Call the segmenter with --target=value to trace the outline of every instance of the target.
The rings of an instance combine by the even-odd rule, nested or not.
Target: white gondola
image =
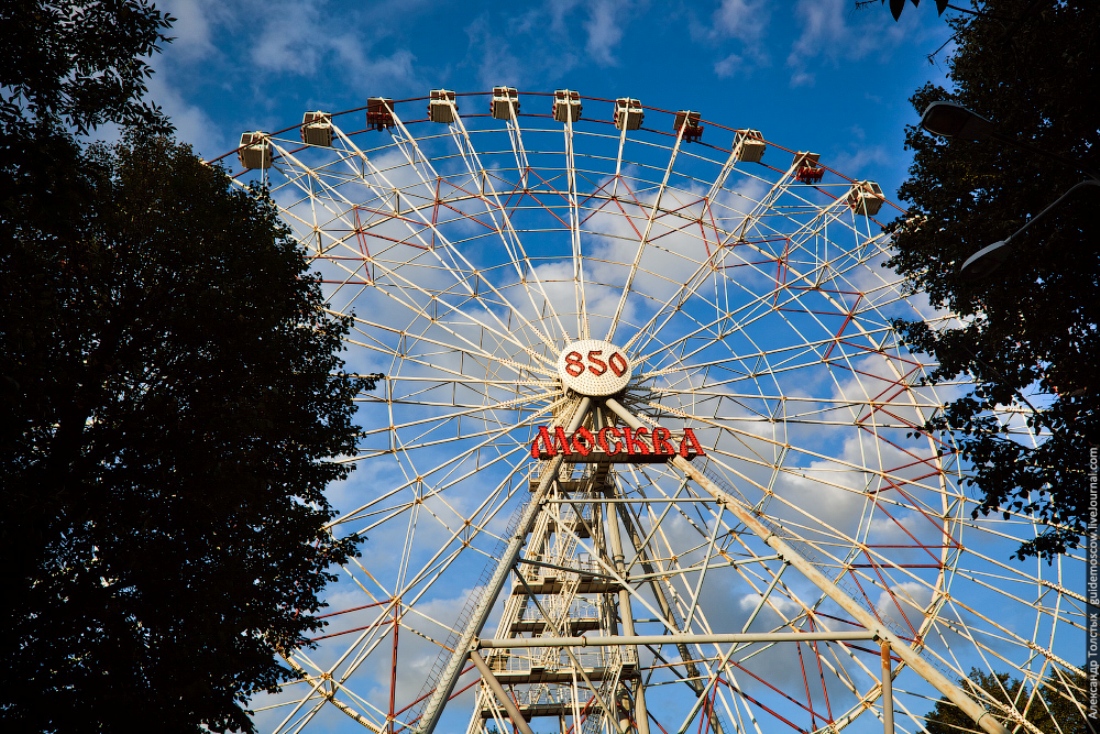
[[[458,105],[455,102],[455,92],[443,89],[431,90],[428,111],[429,120],[433,122],[449,124],[454,122]]]
[[[301,139],[304,144],[315,146],[331,147],[333,135],[332,123],[330,114],[322,111],[307,111],[304,115],[301,130]]]
[[[639,100],[631,98],[619,98],[615,100],[614,119],[614,125],[620,130],[639,130],[644,120],[644,113]]]
[[[753,162],[760,163],[767,147],[765,143],[762,135],[759,131],[749,129],[738,135],[738,142],[740,146],[737,158],[738,162]]]
[[[556,90],[554,94],[553,117],[557,122],[575,122],[581,119],[582,107],[579,93],[571,90]]]
[[[854,183],[852,188],[847,195],[848,206],[856,213],[866,216],[874,216],[878,214],[885,200],[883,193],[879,185],[872,181],[860,181]]]
[[[518,100],[518,93],[515,88],[498,86],[493,88],[491,104],[491,114],[494,119],[503,120],[511,120],[513,117],[513,113],[518,116],[520,108],[520,104]]]
[[[266,169],[272,166],[272,147],[267,134],[259,131],[243,132],[240,141],[240,146],[238,150],[238,157],[242,166],[247,169]]]

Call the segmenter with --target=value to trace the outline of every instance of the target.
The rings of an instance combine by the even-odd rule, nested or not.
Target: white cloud
[[[550,28],[556,33],[564,33],[567,31],[566,16],[579,4],[579,0],[552,0],[548,4],[550,19]]]
[[[587,36],[586,50],[591,58],[601,65],[614,66],[618,63],[613,54],[615,48],[623,37],[623,13],[625,6],[611,0],[600,0],[589,7],[589,18],[584,25]]]
[[[175,19],[169,34],[173,39],[171,46],[172,53],[190,60],[206,57],[217,52],[212,39],[212,23],[222,22],[231,17],[232,11],[229,7],[211,0],[168,0],[165,4],[165,11]]]
[[[790,83],[792,87],[811,86],[814,82],[814,76],[806,68],[823,60],[833,64],[853,64],[853,75],[858,74],[856,63],[880,51],[888,57],[892,49],[898,45],[909,28],[896,23],[888,23],[878,13],[865,13],[860,16],[853,16],[850,0],[799,0],[794,9],[794,18],[801,28],[801,34],[792,44],[786,61],[792,72]]]
[[[817,80],[813,74],[800,70],[792,73],[790,80],[790,85],[792,88],[813,86]]]
[[[755,67],[765,67],[770,65],[765,38],[770,19],[770,4],[757,0],[723,0],[712,16],[709,24],[705,29],[695,28],[692,35],[713,43],[731,40],[738,42],[740,47],[714,63],[714,72],[720,78],[729,78],[737,74],[748,75]]]
[[[388,87],[413,84],[417,81],[413,66],[416,56],[406,48],[399,48],[385,54],[372,48],[384,35],[376,34],[365,39],[359,28],[363,25],[385,28],[376,16],[385,15],[390,11],[387,5],[372,7],[369,15],[349,18],[346,22],[334,27],[323,3],[306,1],[286,3],[264,9],[257,24],[255,15],[235,18],[233,22],[244,27],[258,26],[259,30],[250,40],[249,58],[254,68],[308,78],[336,73],[359,84],[369,84],[384,81]]]
[[[178,87],[170,83],[170,78],[175,74],[170,70],[162,69],[152,76],[148,82],[150,97],[159,105],[168,116],[176,129],[176,136],[180,141],[190,144],[198,154],[207,158],[212,157],[236,146],[236,142],[199,106],[186,100]]]
[[[876,611],[883,620],[897,628],[907,629],[910,624],[917,630],[922,628],[924,613],[932,602],[933,590],[924,584],[915,582],[902,582],[891,587],[889,591],[882,591],[876,602]]]
[[[891,157],[884,146],[860,144],[859,147],[849,152],[843,152],[834,156],[830,162],[831,167],[837,170],[843,171],[851,175],[862,173],[866,167],[873,166],[879,170],[886,169],[892,162]]]
[[[721,78],[727,78],[731,77],[744,66],[744,60],[742,56],[734,53],[729,55],[717,62],[714,66],[714,70],[717,76]]]
[[[771,607],[777,610],[788,618],[797,614],[800,610],[799,605],[788,597],[778,594],[772,594],[769,599]],[[758,593],[753,592],[743,595],[738,601],[738,605],[741,610],[745,612],[751,612],[759,606],[763,597]]]
[[[487,15],[481,15],[464,29],[469,40],[470,53],[477,56],[473,62],[477,67],[479,81],[484,88],[499,85],[505,85],[522,88],[530,82],[530,76],[526,66],[513,54],[509,45],[503,38],[493,32],[492,25]]]
[[[713,15],[713,34],[735,38],[747,43],[754,43],[760,40],[770,20],[768,4],[759,0],[723,0]]]

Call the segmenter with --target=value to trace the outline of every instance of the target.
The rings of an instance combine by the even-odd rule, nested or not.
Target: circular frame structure
[[[950,321],[908,293],[884,264],[890,246],[874,216],[899,212],[872,182],[853,180],[821,164],[816,153],[785,149],[752,130],[728,128],[690,112],[648,109],[634,99],[594,100],[566,90],[540,96],[501,88],[470,96],[441,90],[415,100],[371,99],[366,107],[337,114],[310,112],[300,127],[242,137],[240,183],[262,178],[323,282],[331,310],[354,317],[347,367],[387,376],[377,392],[361,395],[360,471],[330,493],[341,513],[331,532],[367,536],[363,552],[330,592],[327,632],[287,659],[302,679],[253,704],[260,727],[276,733],[358,726],[374,732],[530,730],[550,721],[557,731],[877,731],[888,718],[902,731],[918,732],[933,701],[946,696],[990,733],[1018,725],[1036,733],[1036,713],[1085,700],[1076,655],[1084,641],[1083,557],[1070,554],[1050,564],[1007,560],[1019,542],[1041,531],[1024,515],[977,518],[951,445],[921,428],[962,386],[925,386],[928,364],[904,348],[890,324],[896,318]],[[1011,706],[997,689],[971,670],[1023,679]],[[1027,441],[1026,426],[1006,412],[1006,425]]]

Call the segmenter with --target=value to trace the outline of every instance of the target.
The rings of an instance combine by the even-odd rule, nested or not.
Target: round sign
[[[558,370],[564,386],[582,395],[593,397],[609,396],[622,391],[627,385],[632,375],[631,365],[622,351],[607,341],[587,339],[574,342],[566,346],[558,360]]]

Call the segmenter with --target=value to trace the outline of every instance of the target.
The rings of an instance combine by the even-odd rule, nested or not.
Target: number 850
[[[605,362],[601,357],[604,350],[589,350],[586,358],[576,351],[569,352],[565,358],[565,370],[571,377],[579,377],[586,369],[597,377],[606,373],[609,368],[616,377],[621,377],[627,371],[627,363],[625,357],[618,351],[613,352]]]

